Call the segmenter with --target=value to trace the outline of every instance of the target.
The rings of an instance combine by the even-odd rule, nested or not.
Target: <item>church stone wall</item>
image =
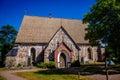
[[[75,45],[68,36],[69,35],[65,34],[65,33],[61,28],[55,35],[49,43],[45,51],[44,60],[45,62],[49,62],[49,61],[54,59],[54,54],[53,54],[56,49],[59,45],[60,44],[63,42],[72,50],[72,60],[77,60],[78,58],[78,49],[76,49]],[[51,56],[50,58],[48,57]]]
[[[91,47],[90,45],[82,44],[80,45],[79,46],[80,50],[81,48],[80,53],[80,59],[81,61],[86,62],[90,62],[97,61],[98,60],[97,55],[97,47]],[[91,48],[92,53],[91,54],[92,59],[89,58],[89,55],[88,48]],[[82,59],[83,60],[81,60],[81,59]]]
[[[15,56],[7,56],[6,59],[5,63],[5,67],[8,68],[16,66],[16,61],[17,57]]]
[[[103,61],[104,59],[104,55],[105,49],[97,46],[93,47],[92,47],[89,45],[88,45],[83,44],[79,45],[80,50],[81,48],[80,53],[80,61],[83,62],[92,62]],[[92,59],[89,58],[89,55],[88,48],[91,48],[92,54]]]
[[[43,59],[43,57],[39,55],[42,55],[43,53],[42,54],[43,48],[45,48],[43,44],[42,45],[40,44],[33,44],[35,45],[29,44],[23,44],[18,46],[18,51],[16,63],[19,64],[23,65],[24,66],[28,66],[28,58],[31,58],[32,58],[31,53],[31,49],[34,48],[35,50],[35,56],[36,60],[35,61],[37,62]],[[32,63],[33,62],[32,59],[29,61]],[[31,64],[31,65],[32,65],[33,64]]]

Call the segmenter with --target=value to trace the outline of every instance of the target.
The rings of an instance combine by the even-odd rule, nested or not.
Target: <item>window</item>
[[[92,48],[90,46],[88,49],[88,57],[89,59],[93,59],[93,57]]]

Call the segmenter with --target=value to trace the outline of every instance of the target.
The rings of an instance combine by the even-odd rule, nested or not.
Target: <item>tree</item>
[[[14,42],[16,38],[17,32],[13,26],[9,25],[5,25],[4,27],[3,25],[0,31],[0,49],[1,55],[2,65],[4,65],[5,57],[7,53],[8,53],[10,49],[12,49]]]
[[[84,20],[83,18],[83,23],[88,23],[88,28],[86,28],[87,31],[85,39],[89,39],[90,44],[94,46],[94,45],[98,45],[105,44],[111,48],[109,49],[113,49],[111,50],[115,51],[116,55],[120,58],[120,34],[119,36],[120,32],[120,0],[96,0],[96,4],[95,4],[91,7],[90,12],[86,13],[88,14],[85,14]]]

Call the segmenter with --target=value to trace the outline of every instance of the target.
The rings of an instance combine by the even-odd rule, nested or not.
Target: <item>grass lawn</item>
[[[109,69],[113,69],[119,71],[120,71],[120,63],[118,64],[119,63],[115,64],[117,65],[109,66]]]
[[[85,72],[83,71],[88,72],[95,74],[106,74],[105,68],[105,64],[103,63],[99,63],[95,64],[91,63],[93,64],[88,63],[90,64],[85,64],[81,65],[81,67],[75,69],[77,69],[81,72]],[[110,74],[117,74],[110,71],[109,70],[118,71],[120,74],[120,64],[116,64],[112,66],[108,66],[109,75]]]
[[[1,76],[0,75],[0,80],[7,80],[7,79]]]
[[[79,68],[75,68],[77,69],[81,72],[89,72],[93,74],[105,74],[105,69],[98,66],[83,66]]]
[[[105,65],[105,62],[87,62],[84,64],[80,64],[83,65]]]
[[[0,68],[0,71],[5,71],[7,69],[3,68]]]
[[[14,73],[17,75],[27,79],[28,80],[78,80],[78,75],[70,74],[68,74],[63,71],[59,69],[55,70],[41,70],[37,72],[22,72]],[[93,80],[82,76],[80,76],[79,80]]]

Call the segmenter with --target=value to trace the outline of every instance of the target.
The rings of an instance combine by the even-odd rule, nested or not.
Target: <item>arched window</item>
[[[35,62],[36,55],[36,51],[35,48],[31,48],[31,53],[32,61]]]
[[[88,49],[88,57],[89,59],[93,59],[93,57],[92,48],[90,46]]]

